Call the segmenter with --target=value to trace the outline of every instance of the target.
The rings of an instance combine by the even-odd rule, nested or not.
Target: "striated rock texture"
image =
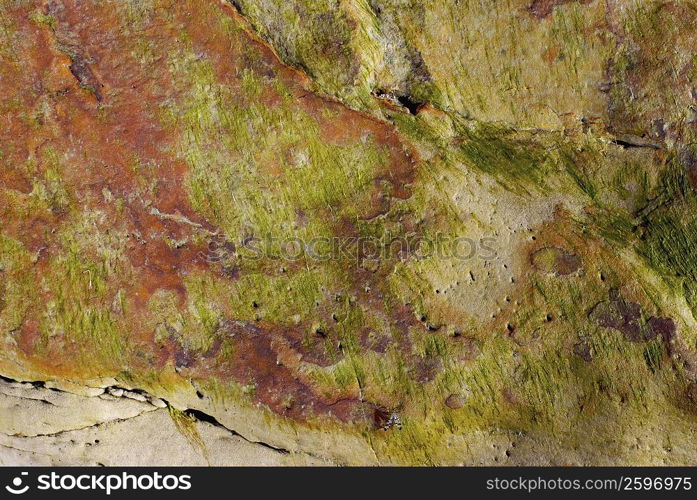
[[[274,465],[635,464],[697,465],[697,197],[697,9],[692,1],[606,0],[0,0],[0,464],[270,464]]]

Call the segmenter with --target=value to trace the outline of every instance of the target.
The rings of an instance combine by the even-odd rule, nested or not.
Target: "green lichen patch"
[[[127,333],[119,307],[118,293],[113,284],[127,267],[124,253],[125,235],[115,231],[111,233],[99,231],[98,227],[107,221],[103,212],[82,213],[80,220],[73,219],[58,236],[55,242],[62,251],[50,259],[41,277],[42,288],[50,294],[50,298],[42,307],[40,328],[41,340],[36,347],[40,353],[50,356],[58,349],[63,351],[65,357],[76,356],[75,360],[86,371],[95,366],[103,368],[118,366],[125,360],[127,340]]]

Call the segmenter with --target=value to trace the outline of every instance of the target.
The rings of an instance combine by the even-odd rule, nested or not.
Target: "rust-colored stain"
[[[255,396],[260,402],[279,414],[296,419],[305,419],[317,414],[331,415],[345,422],[365,419],[365,404],[356,398],[344,398],[336,400],[329,400],[316,392],[311,386],[304,382],[296,372],[278,360],[278,351],[273,347],[275,333],[240,322],[229,322],[222,326],[224,333],[235,340],[235,349],[231,358],[225,361],[221,369],[223,374],[231,375],[242,384],[253,383],[255,387]]]
[[[535,251],[531,256],[531,262],[532,266],[539,270],[552,273],[563,276],[572,274],[580,269],[582,265],[581,261],[579,257],[561,248],[555,247],[546,247]]]
[[[645,324],[642,319],[642,312],[639,304],[624,299],[616,289],[610,289],[610,300],[599,303],[589,313],[590,318],[601,326],[618,330],[622,332],[627,340],[634,342],[646,342],[654,339],[660,331],[664,335],[669,335],[671,330],[675,332],[675,326],[669,327],[673,320],[665,318],[651,318],[652,320]]]
[[[282,357],[325,367],[343,358],[335,337],[318,332],[307,342],[308,324],[291,329],[271,324],[249,325],[227,318],[217,333],[219,338],[207,352],[192,353],[183,348],[172,335],[164,347],[156,343],[147,304],[153,295],[164,290],[174,294],[182,308],[188,299],[184,278],[198,272],[213,270],[225,279],[236,280],[240,270],[205,260],[207,236],[219,234],[220,229],[192,209],[185,186],[189,170],[185,161],[176,156],[180,131],[166,126],[160,112],[164,105],[181,97],[167,63],[168,54],[178,51],[184,33],[195,53],[211,62],[217,85],[239,89],[242,70],[249,70],[269,80],[258,97],[271,108],[283,100],[271,79],[281,81],[300,110],[317,121],[323,140],[333,145],[349,145],[367,136],[387,154],[384,168],[375,172],[369,202],[359,205],[359,219],[368,220],[388,212],[392,200],[409,198],[418,160],[417,154],[403,143],[392,126],[310,91],[306,76],[280,63],[272,50],[245,29],[245,22],[225,3],[172,2],[156,8],[153,16],[138,29],[136,38],[126,29],[114,5],[98,1],[52,0],[43,2],[22,2],[6,7],[2,15],[17,34],[13,45],[14,53],[0,63],[0,104],[4,122],[0,133],[3,161],[0,165],[0,212],[4,221],[3,234],[20,241],[29,252],[38,256],[34,265],[38,281],[64,249],[58,235],[75,214],[69,207],[106,214],[93,228],[100,233],[115,231],[126,234],[125,253],[133,275],[112,277],[109,288],[123,291],[129,306],[119,313],[130,336],[127,342],[136,352],[131,369],[162,369],[169,364],[191,377],[214,376],[243,384],[254,383],[256,400],[281,415],[301,420],[316,415],[330,415],[342,421],[371,420],[378,406],[360,400],[356,395],[339,395],[334,401],[326,398],[292,366],[277,362]],[[441,368],[435,360],[412,357],[408,328],[422,326],[404,304],[385,311],[383,287],[388,268],[375,273],[356,268],[354,279],[356,299],[402,332],[399,348],[411,356],[413,377],[429,381]],[[64,362],[74,348],[53,337],[39,353],[41,307],[53,297],[44,287],[27,313],[18,336],[18,345],[27,363],[52,375],[79,375],[80,368]],[[22,212],[9,194],[21,204],[29,201],[36,179],[43,179],[51,169],[56,170],[68,194],[69,206],[58,205],[49,212]],[[340,236],[358,236],[352,221],[341,221],[332,228]],[[137,40],[146,41],[153,52],[151,62],[146,64],[139,58]],[[365,348],[384,353],[391,339],[366,340]],[[220,354],[223,340],[235,344],[231,358]],[[234,29],[226,32],[218,21],[222,15],[229,18]],[[284,173],[273,166],[266,174],[278,176]],[[170,245],[166,241],[187,241],[182,245]],[[245,57],[253,49],[257,57]]]
[[[560,48],[556,45],[552,45],[544,51],[542,52],[541,57],[546,63],[551,65],[559,56],[560,52]]]

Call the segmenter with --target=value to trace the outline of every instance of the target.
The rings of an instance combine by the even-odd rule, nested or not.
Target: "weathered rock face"
[[[697,13],[688,2],[554,1],[337,1],[313,0],[157,1],[0,0],[0,110],[0,376],[0,459],[3,463],[118,464],[230,463],[305,464],[695,464],[697,394],[697,205],[693,146],[697,120],[694,23]]]
[[[209,417],[202,421],[200,415],[168,409],[163,401],[138,392],[134,392],[115,387],[93,389],[91,393],[74,394],[61,389],[49,389],[42,385],[4,381],[0,382],[0,408],[6,418],[0,424],[0,465],[114,465],[151,466],[255,464],[272,465],[325,465],[324,461],[299,453],[291,454],[285,450],[274,449],[263,443],[250,442]]]

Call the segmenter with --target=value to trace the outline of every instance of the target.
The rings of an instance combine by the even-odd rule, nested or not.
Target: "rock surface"
[[[695,464],[697,428],[697,160],[697,40],[692,34],[697,12],[690,2],[599,0],[423,0],[179,0],[0,0],[0,462],[8,464],[419,464]]]
[[[302,454],[291,454],[283,450],[276,450],[263,443],[251,442],[220,425],[183,413],[173,417],[171,411],[125,397],[84,396],[22,384],[0,381],[0,410],[5,418],[0,423],[0,465],[10,466],[29,465],[60,466],[74,465],[175,466],[238,465],[327,465],[326,461]]]

